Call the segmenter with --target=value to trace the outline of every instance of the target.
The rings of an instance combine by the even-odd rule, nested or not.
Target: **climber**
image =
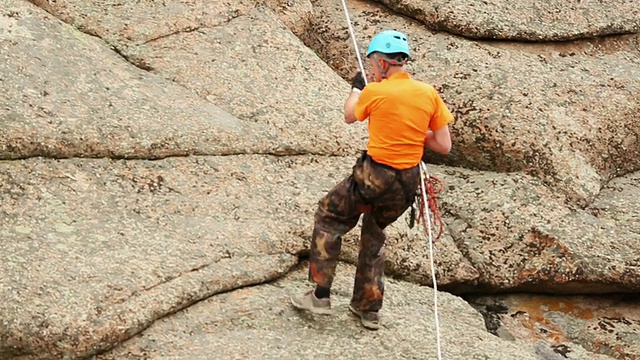
[[[452,147],[448,125],[454,118],[438,93],[431,85],[412,79],[405,69],[405,65],[410,55],[407,36],[399,31],[387,30],[375,35],[369,46],[366,55],[371,65],[373,75],[372,82],[366,86],[361,71],[356,74],[352,82],[352,90],[344,105],[345,123],[368,120],[369,139],[367,147],[353,166],[351,175],[342,180],[318,202],[310,250],[309,269],[309,280],[316,285],[314,289],[290,300],[296,308],[319,314],[332,314],[330,292],[342,243],[342,236],[354,227],[363,213],[360,246],[353,292],[349,308],[358,317],[365,328],[376,330],[380,327],[379,311],[382,307],[384,291],[384,256],[385,228],[397,220],[413,202],[420,182],[419,163],[426,147],[438,153],[447,154]]]

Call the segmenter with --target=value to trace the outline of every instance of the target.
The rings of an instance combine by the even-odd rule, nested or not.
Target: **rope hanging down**
[[[442,235],[444,225],[439,213],[437,203],[436,196],[442,190],[444,183],[440,180],[427,174],[426,164],[421,161],[419,165],[421,178],[420,187],[421,196],[419,221],[424,225],[425,223],[429,241],[430,257],[432,278],[434,293],[434,311],[438,359],[442,360],[441,350],[440,331],[438,313],[437,284],[435,270],[432,232],[429,211],[433,212],[435,219],[439,225],[439,232],[436,240]],[[367,78],[350,18],[346,0],[341,0],[350,35],[352,40],[359,67],[364,79],[366,86],[367,82]]]
[[[438,360],[442,359],[439,321],[438,310],[438,294],[437,281],[435,271],[434,254],[433,245],[434,241],[432,237],[431,220],[429,214],[429,210],[425,209],[425,204],[429,204],[429,208],[433,202],[437,212],[435,196],[427,193],[435,194],[434,190],[429,191],[430,188],[435,189],[431,183],[432,176],[431,178],[427,171],[426,164],[421,161],[420,163],[421,189],[422,198],[420,216],[423,220],[422,223],[426,225],[426,230],[428,235],[430,255],[430,263],[433,287],[434,291],[434,319],[435,323]]]

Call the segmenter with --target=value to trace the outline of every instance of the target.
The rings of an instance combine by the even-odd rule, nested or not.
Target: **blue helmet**
[[[408,57],[410,56],[410,52],[408,44],[408,37],[403,33],[393,30],[385,30],[375,36],[369,45],[366,56],[369,57],[374,52],[378,52],[386,54],[399,53],[403,53]]]

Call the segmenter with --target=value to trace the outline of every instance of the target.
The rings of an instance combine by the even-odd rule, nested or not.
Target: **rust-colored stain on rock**
[[[513,295],[504,302],[510,310],[502,318],[502,325],[517,338],[533,340],[542,340],[555,345],[577,344],[591,352],[607,355],[617,359],[626,359],[635,360],[639,358],[638,346],[635,341],[624,338],[637,334],[640,329],[639,305],[625,296],[587,297],[566,297],[531,295]]]
[[[531,335],[539,339],[550,340],[557,343],[569,341],[560,327],[545,317],[545,314],[549,312],[563,312],[573,317],[588,320],[593,319],[593,309],[578,305],[572,300],[568,298],[560,298],[554,299],[537,297],[521,303],[514,310],[514,315],[522,314],[522,316],[518,316],[522,325],[526,328],[531,331]]]

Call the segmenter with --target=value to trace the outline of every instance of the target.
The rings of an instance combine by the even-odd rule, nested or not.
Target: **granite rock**
[[[378,0],[401,14],[417,19],[432,30],[445,31],[476,39],[497,39],[527,41],[563,41],[621,34],[636,33],[640,31],[640,4],[633,0],[598,1],[562,0],[533,0],[513,2],[506,0],[483,1],[477,0],[467,1]]]

